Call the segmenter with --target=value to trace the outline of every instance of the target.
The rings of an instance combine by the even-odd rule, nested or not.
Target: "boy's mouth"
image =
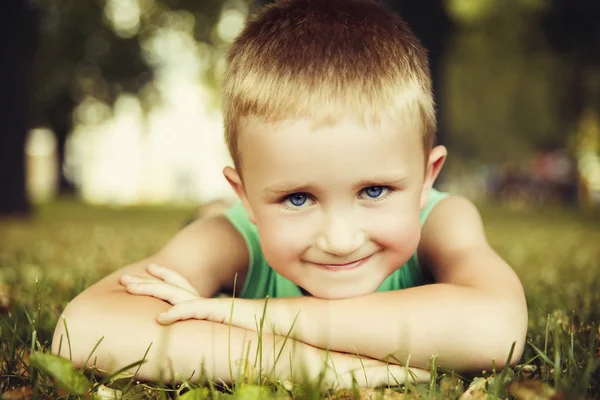
[[[363,265],[370,259],[372,255],[347,263],[339,264],[330,264],[312,263],[320,268],[332,271],[344,271],[354,269],[359,267]]]

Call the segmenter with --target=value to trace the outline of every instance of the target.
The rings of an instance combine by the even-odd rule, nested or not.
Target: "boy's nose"
[[[333,255],[341,257],[347,256],[365,244],[366,237],[363,231],[356,226],[352,219],[339,217],[330,220],[326,227],[321,233],[317,239],[317,246],[320,250]]]

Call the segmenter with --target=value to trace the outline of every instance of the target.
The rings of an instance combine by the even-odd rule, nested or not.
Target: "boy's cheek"
[[[387,223],[383,222],[379,225],[378,231],[371,236],[371,239],[382,247],[389,250],[401,261],[405,261],[416,251],[420,238],[421,231],[419,218],[410,217],[402,219],[396,219],[393,223],[388,220]]]
[[[268,224],[263,226],[259,229],[259,233],[264,254],[268,262],[270,258],[272,261],[287,262],[293,261],[299,258],[310,246],[310,241],[308,233],[300,227],[292,224]]]

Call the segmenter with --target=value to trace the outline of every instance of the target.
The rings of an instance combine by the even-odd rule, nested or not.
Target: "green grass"
[[[189,394],[207,395],[211,398],[231,397],[242,398],[327,398],[334,399],[373,398],[457,398],[470,386],[475,398],[486,396],[528,398],[549,398],[555,391],[569,398],[600,397],[600,351],[599,347],[600,297],[600,220],[571,211],[552,209],[509,211],[499,207],[485,206],[482,210],[489,241],[513,267],[523,282],[527,295],[529,311],[528,345],[521,362],[528,367],[482,372],[473,376],[459,378],[432,363],[432,380],[428,383],[368,392],[364,390],[323,392],[309,386],[289,386],[276,382],[255,381],[261,385],[239,385],[230,390],[210,385]],[[57,388],[56,375],[61,366],[49,371],[42,356],[29,357],[31,351],[47,353],[55,324],[62,309],[75,295],[116,268],[157,251],[182,225],[193,212],[188,208],[137,208],[115,209],[87,206],[69,200],[40,207],[35,218],[27,221],[0,220],[0,393],[16,394],[18,389],[26,396],[49,398],[77,396]],[[129,379],[109,379],[100,387],[95,379],[86,374],[84,387],[91,378],[94,390],[122,389],[125,398],[176,398],[195,386],[189,382],[182,386],[141,384]]]

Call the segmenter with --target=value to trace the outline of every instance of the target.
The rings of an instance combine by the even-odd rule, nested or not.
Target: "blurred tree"
[[[32,62],[37,42],[37,22],[38,16],[35,9],[25,0],[6,0],[0,3],[0,69],[0,211],[0,215],[13,214],[27,214],[30,209],[26,196],[25,183],[25,160],[24,147],[29,118],[28,111]]]
[[[442,106],[446,111],[445,116],[448,127],[448,142],[452,150],[464,159],[488,162],[520,161],[529,157],[537,150],[565,147],[585,105],[600,105],[600,76],[598,69],[600,62],[600,3],[588,1],[532,0],[507,0],[500,2],[489,0],[448,0],[446,4],[450,14],[458,27],[444,64],[445,73]]]
[[[449,147],[465,159],[489,162],[518,161],[528,157],[535,149],[562,144],[565,133],[559,122],[560,100],[565,92],[559,83],[565,71],[560,59],[549,48],[539,27],[539,15],[545,7],[545,1],[506,0],[502,2],[482,1],[463,2],[456,0],[448,2],[450,12],[459,27],[453,37],[451,48],[445,61],[444,94],[441,106],[446,109],[446,121],[449,127]],[[465,7],[468,2],[472,7]]]
[[[24,159],[23,150],[26,133],[29,128],[43,126],[50,128],[57,136],[60,165],[63,166],[66,139],[73,126],[72,111],[83,99],[90,96],[110,106],[124,93],[141,94],[142,104],[150,106],[145,100],[156,100],[156,91],[152,90],[154,67],[142,43],[177,21],[176,13],[192,20],[194,40],[208,44],[211,51],[206,52],[210,66],[202,79],[216,88],[218,81],[219,46],[223,41],[214,29],[224,12],[231,8],[248,6],[246,0],[47,0],[5,0],[0,5],[2,24],[0,32],[0,50],[3,61],[0,65],[3,99],[1,110],[6,133],[2,137],[7,144],[0,147],[7,155],[0,157],[3,172],[9,172],[2,191],[11,195],[0,196],[0,212],[23,211],[29,209],[24,186]],[[61,168],[60,192],[72,192],[73,188]],[[32,65],[34,71],[33,88],[28,79]],[[36,39],[39,39],[39,50],[33,59]],[[32,99],[28,101],[30,91]]]
[[[561,116],[565,122],[564,131],[573,131],[581,118],[584,111],[587,107],[598,110],[600,106],[600,23],[600,1],[572,1],[550,0],[550,6],[542,16],[542,26],[545,37],[552,48],[561,58],[565,65],[566,73],[563,82],[566,93],[561,102]]]
[[[34,125],[47,125],[56,133],[61,166],[63,164],[66,138],[72,127],[72,110],[85,96],[91,96],[111,106],[121,94],[127,92],[138,94],[142,88],[148,88],[153,78],[153,67],[149,62],[140,43],[171,22],[168,11],[186,10],[194,20],[194,35],[196,40],[214,45],[218,42],[213,30],[221,15],[221,10],[228,4],[223,0],[129,0],[125,1],[105,0],[74,1],[69,0],[52,1],[38,0],[42,13],[42,37],[41,48],[36,61],[37,80],[36,95],[34,105]],[[61,171],[61,192],[72,191],[72,186]],[[215,79],[208,76],[207,83],[214,83]]]
[[[141,56],[136,36],[122,38],[116,35],[104,17],[104,1],[51,1],[39,0],[38,5],[42,14],[41,27],[40,48],[35,61],[36,83],[31,126],[47,126],[55,133],[58,143],[59,165],[63,165],[66,139],[72,127],[72,112],[77,103],[89,95],[111,104],[122,91],[134,91],[152,78],[151,71]],[[65,177],[61,168],[60,189],[62,193],[73,191],[73,187]]]

